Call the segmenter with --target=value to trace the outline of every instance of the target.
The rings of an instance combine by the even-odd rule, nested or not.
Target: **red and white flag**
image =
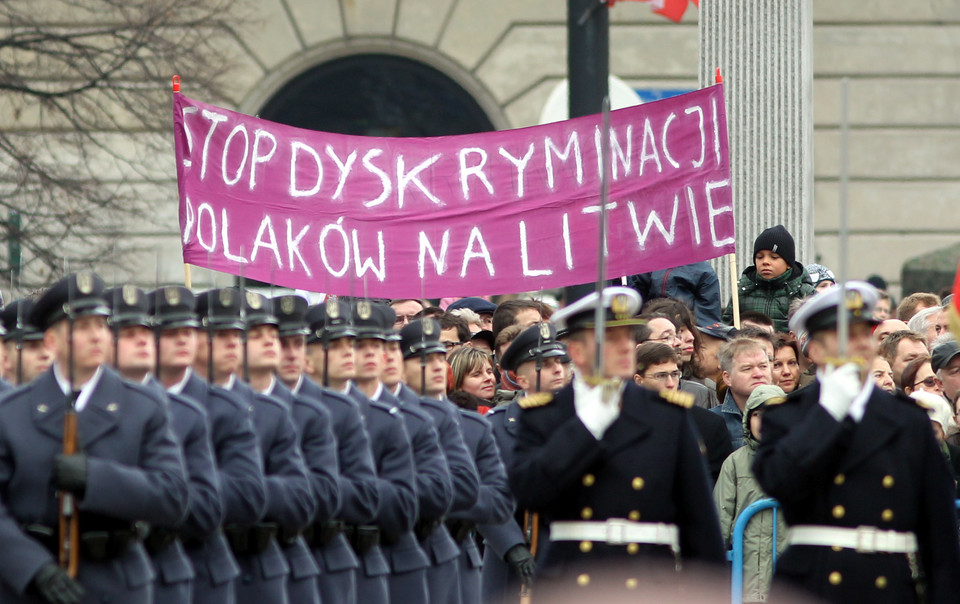
[[[698,7],[699,5],[699,0],[631,0],[633,1],[646,2],[650,4],[654,13],[661,15],[675,22],[681,22],[683,16],[687,8],[688,3],[692,3]],[[612,7],[617,1],[631,1],[629,0],[608,0],[607,4]]]

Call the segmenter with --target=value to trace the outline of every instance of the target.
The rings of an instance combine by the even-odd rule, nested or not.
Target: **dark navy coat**
[[[80,448],[88,455],[87,484],[83,497],[77,502],[82,525],[84,516],[100,515],[126,522],[142,521],[161,526],[177,526],[187,514],[188,488],[181,454],[171,432],[165,401],[153,390],[126,382],[109,367],[104,368],[85,408],[77,414]],[[37,602],[24,592],[41,566],[55,562],[54,555],[20,528],[26,523],[57,527],[58,507],[55,491],[50,487],[54,456],[61,452],[66,399],[51,368],[31,383],[8,393],[0,404],[0,544],[0,602]],[[79,579],[88,592],[88,602],[105,596],[119,602],[148,603],[154,574],[143,546],[135,543],[123,557],[105,562],[80,561]]]
[[[514,510],[514,500],[509,488],[507,476],[497,445],[493,437],[491,426],[484,417],[474,412],[461,409],[462,424],[465,443],[475,462],[480,480],[480,492],[476,503],[469,509],[453,512],[449,515],[449,519],[464,521],[474,524],[490,524],[501,523],[510,518]],[[472,535],[461,544],[462,551],[460,559],[461,599],[463,604],[480,603],[480,572],[482,561],[479,551]]]
[[[955,488],[947,463],[936,442],[927,414],[910,399],[895,397],[874,386],[861,421],[836,421],[819,403],[819,381],[788,396],[787,402],[769,407],[763,417],[762,439],[752,468],[762,488],[780,501],[789,525],[868,526],[916,534],[922,570],[927,582],[927,603],[956,602],[960,591],[960,560],[954,504]],[[906,556],[893,554],[859,554],[853,550],[834,551],[831,547],[790,546],[778,560],[775,578],[792,582],[830,602],[917,602]]]
[[[185,537],[193,539],[206,539],[216,531],[222,523],[223,509],[218,487],[216,464],[210,439],[206,413],[199,404],[183,396],[167,393],[159,382],[151,378],[146,384],[167,399],[167,407],[174,436],[180,445],[187,473],[189,496],[188,514],[178,531]],[[192,593],[192,581],[195,576],[192,564],[179,540],[175,540],[168,546],[151,555],[158,574],[154,592],[154,601],[158,604],[179,604],[190,601]]]
[[[621,398],[621,413],[598,442],[576,415],[572,382],[555,394],[549,403],[521,411],[516,443],[510,470],[510,483],[520,506],[541,513],[541,522],[619,519],[676,524],[683,559],[717,562],[724,560],[724,550],[706,469],[688,411],[627,380]],[[593,543],[587,552],[576,542],[552,542],[538,565],[538,581],[543,578],[567,581],[575,590],[577,576],[610,560],[630,560],[636,553],[673,558],[668,547],[641,544],[613,545]]]
[[[217,469],[218,483],[223,509],[223,524],[252,524],[258,522],[263,515],[266,505],[266,486],[263,471],[263,464],[257,437],[253,430],[249,408],[231,393],[221,388],[210,385],[191,371],[181,393],[200,404],[206,410]],[[231,582],[239,576],[239,568],[222,533],[215,533],[206,539],[186,547],[197,575],[194,584],[195,600],[217,602],[232,599]]]
[[[478,525],[478,530],[483,537],[485,546],[481,580],[481,593],[483,602],[491,604],[516,600],[520,590],[519,578],[503,558],[514,546],[527,544],[521,523],[523,514],[523,510],[518,510],[516,514],[502,523]],[[503,463],[508,468],[511,463],[521,409],[515,401],[506,405],[495,407],[484,416],[490,424],[493,436],[498,446]],[[547,533],[542,529],[539,534],[538,550],[537,555],[541,556],[548,542]]]
[[[257,435],[262,455],[267,492],[267,504],[263,521],[277,523],[281,530],[300,531],[312,521],[316,508],[308,471],[298,444],[298,436],[292,422],[290,409],[279,399],[254,392],[249,385],[235,379],[231,390],[252,406],[254,429]],[[279,579],[280,588],[285,589],[283,578],[289,574],[291,600],[294,593],[301,594],[304,587],[312,593],[304,597],[319,600],[314,577],[320,572],[301,537],[291,547],[300,550],[286,557],[277,543],[272,543],[268,549],[258,555],[239,557],[243,582],[238,585],[238,602],[249,602],[253,604],[266,604],[258,600],[264,594],[272,593],[274,587],[262,587]],[[296,584],[300,581],[307,581],[305,585]],[[293,564],[288,566],[287,559]]]
[[[321,387],[304,375],[299,383],[298,394],[319,401],[329,411],[336,440],[339,469],[339,488],[341,504],[337,519],[351,525],[368,525],[374,522],[378,511],[380,498],[378,482],[369,440],[358,405],[346,396]],[[324,601],[351,602],[357,599],[357,578],[354,573],[360,562],[344,534],[340,534],[322,548],[313,551],[322,573],[318,581]],[[378,547],[374,553],[368,553],[367,558],[376,557],[381,567],[387,567]],[[385,582],[382,586],[385,592],[386,588]]]

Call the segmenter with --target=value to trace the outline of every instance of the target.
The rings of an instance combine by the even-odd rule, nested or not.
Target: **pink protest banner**
[[[174,93],[174,121],[184,262],[289,287],[335,294],[393,298],[489,294],[533,291],[596,280],[600,178],[600,115],[522,129],[432,139],[356,137],[296,129],[205,104]],[[607,279],[719,257],[734,250],[734,224],[722,84],[687,94],[611,113],[611,167],[608,212]]]

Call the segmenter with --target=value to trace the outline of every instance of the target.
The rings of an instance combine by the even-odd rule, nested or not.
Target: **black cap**
[[[349,304],[334,298],[329,298],[323,303],[312,307],[307,311],[306,318],[310,331],[307,341],[308,344],[319,343],[325,343],[345,337],[353,337],[357,335],[352,323],[352,312]]]
[[[376,339],[387,340],[388,332],[392,331],[393,321],[386,323],[387,315],[384,310],[388,308],[383,305],[366,300],[359,300],[352,307],[353,322],[357,339]]]
[[[931,363],[933,371],[936,372],[948,365],[956,356],[960,355],[960,344],[953,341],[940,344],[933,349]]]
[[[391,342],[401,342],[401,337],[399,331],[394,330],[397,315],[395,310],[391,307],[385,304],[381,306],[381,321],[383,321],[384,330],[386,341]]]
[[[166,286],[148,293],[150,313],[153,317],[157,328],[162,330],[182,328],[197,328],[201,325],[196,314],[197,297],[188,288],[180,286]]]
[[[795,242],[792,236],[783,225],[777,225],[764,230],[755,240],[753,256],[756,257],[757,253],[763,250],[767,250],[777,254],[785,261],[788,267],[792,267],[796,261],[795,252]]]
[[[424,356],[433,353],[446,353],[446,349],[439,341],[441,330],[440,323],[432,318],[413,320],[400,330],[400,344],[404,359],[420,355]]]
[[[554,357],[564,356],[566,352],[564,345],[556,340],[556,328],[548,322],[542,322],[533,325],[524,330],[511,342],[500,360],[500,367],[506,370],[515,371],[524,362],[533,360]]]
[[[153,322],[150,312],[150,304],[146,293],[141,289],[129,283],[122,286],[109,289],[104,292],[104,298],[111,311],[109,322],[112,329],[118,330],[127,327],[134,326],[153,327]]]
[[[44,335],[31,321],[31,314],[36,301],[32,298],[16,300],[5,306],[0,313],[0,321],[5,331],[4,340],[11,341],[31,341],[42,340]]]
[[[212,331],[229,330],[243,330],[245,326],[242,320],[242,303],[239,289],[234,287],[214,289],[201,293],[197,298],[197,313],[202,328]]]
[[[495,346],[495,341],[492,330],[480,330],[470,335],[470,341],[477,340],[482,340],[488,344],[491,350],[494,350]]]
[[[496,304],[478,297],[467,297],[453,302],[446,308],[447,312],[459,309],[468,309],[475,312],[479,315],[484,314],[493,314],[497,308]]]
[[[273,311],[273,306],[269,298],[257,292],[247,290],[244,297],[245,327],[247,328],[264,325],[278,326],[279,322]]]
[[[71,317],[76,318],[87,316],[109,316],[110,311],[103,297],[105,286],[104,281],[92,271],[81,271],[66,276],[50,287],[37,301],[31,313],[31,321],[40,331],[45,331],[59,321]]]
[[[283,337],[309,334],[310,330],[306,323],[306,316],[308,309],[308,302],[304,297],[293,294],[276,297],[272,299],[273,312],[278,320],[279,335]]]

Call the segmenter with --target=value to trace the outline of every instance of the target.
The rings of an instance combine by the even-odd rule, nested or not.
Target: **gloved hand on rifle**
[[[82,498],[87,482],[87,455],[83,453],[79,453],[72,455],[59,454],[55,456],[53,468],[53,483],[56,489],[74,493]]]
[[[32,581],[32,585],[44,600],[51,604],[80,604],[86,592],[79,582],[72,578],[62,569],[54,563],[48,563],[39,569]]]
[[[505,556],[505,560],[516,572],[520,578],[523,584],[528,586],[532,584],[535,572],[535,560],[529,549],[524,544],[519,544],[510,549]]]

